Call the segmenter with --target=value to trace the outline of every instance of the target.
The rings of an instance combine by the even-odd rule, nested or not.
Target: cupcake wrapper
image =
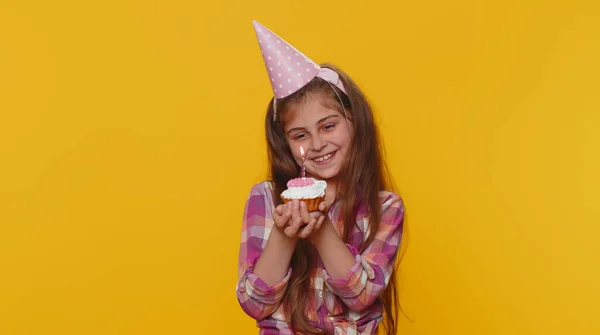
[[[305,203],[309,212],[318,211],[319,204],[323,201],[325,200],[325,196],[320,196],[322,197],[312,198],[305,198],[297,199]],[[282,196],[280,196],[284,204],[292,201],[295,199],[286,198]]]

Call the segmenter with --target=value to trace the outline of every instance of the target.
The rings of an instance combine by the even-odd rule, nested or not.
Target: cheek
[[[344,155],[344,156],[348,153],[349,149],[349,142],[345,142],[341,149],[341,150]]]
[[[347,152],[349,148],[351,140],[351,138],[349,135],[348,130],[346,130],[339,135],[338,140],[338,144],[340,148],[343,152]]]
[[[289,146],[293,156],[293,159],[297,162],[301,161],[302,160],[300,150],[300,146],[294,145],[290,145],[289,141],[288,143],[288,147]]]

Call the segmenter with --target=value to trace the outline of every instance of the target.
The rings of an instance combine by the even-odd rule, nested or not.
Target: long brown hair
[[[290,96],[277,101],[277,117],[274,121],[273,100],[269,103],[265,123],[268,148],[269,171],[275,194],[279,194],[285,190],[287,181],[298,176],[300,169],[294,159],[283,130],[283,115],[292,107],[310,94],[322,94],[326,96],[332,107],[343,113],[341,102],[348,115],[353,134],[345,162],[338,174],[339,183],[337,189],[344,228],[343,241],[347,241],[354,226],[359,205],[365,206],[369,217],[369,235],[364,238],[361,251],[365,249],[373,240],[381,218],[379,191],[394,189],[383,157],[378,128],[374,120],[372,109],[365,96],[347,74],[329,64],[321,65],[331,69],[339,74],[347,94],[318,77]],[[291,260],[292,271],[290,281],[283,298],[283,307],[294,331],[309,334],[318,334],[323,332],[311,326],[306,315],[311,289],[310,272],[316,265],[316,254],[308,241],[300,239]],[[396,334],[398,305],[395,272],[393,272],[387,288],[380,297],[384,310],[384,327],[388,335]],[[277,205],[281,201],[278,196],[274,196]]]

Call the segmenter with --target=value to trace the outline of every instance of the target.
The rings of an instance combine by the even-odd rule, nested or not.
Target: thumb
[[[329,211],[330,207],[330,205],[325,200],[320,203],[318,208],[320,212],[327,213]]]

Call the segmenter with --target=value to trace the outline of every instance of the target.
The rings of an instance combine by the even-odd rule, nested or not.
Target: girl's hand
[[[311,236],[314,232],[318,231],[325,220],[326,219],[326,215],[319,211],[309,213],[306,206],[305,202],[300,202],[299,210],[298,214],[304,224],[298,232],[297,235],[300,238],[307,238]]]
[[[296,199],[292,200],[294,201],[277,206],[273,212],[274,223],[278,228],[282,229],[285,235],[290,238],[307,238],[320,229],[323,223],[327,218],[326,214],[330,207],[323,201],[319,206],[319,211],[311,212],[309,213],[305,203]]]
[[[292,218],[296,213],[302,218],[303,225],[297,234],[298,238],[308,238],[315,234],[318,230],[319,231],[323,223],[328,219],[327,214],[329,210],[329,206],[323,201],[319,206],[318,211],[308,212],[305,202],[300,202],[299,213],[292,212]]]
[[[319,204],[318,209],[318,211],[310,212],[311,217],[313,217],[317,218],[320,216],[326,216],[330,209],[330,205],[325,201],[323,201]]]
[[[282,204],[276,207],[273,212],[274,225],[282,231],[288,238],[295,239],[302,236],[298,234],[304,224],[303,220],[299,213],[300,213],[300,209],[299,200],[294,200],[285,204]]]
[[[291,208],[290,203],[286,203],[288,204],[283,204],[279,205],[274,209],[272,214],[275,226],[283,230],[288,224],[288,223],[292,216],[291,213]]]

